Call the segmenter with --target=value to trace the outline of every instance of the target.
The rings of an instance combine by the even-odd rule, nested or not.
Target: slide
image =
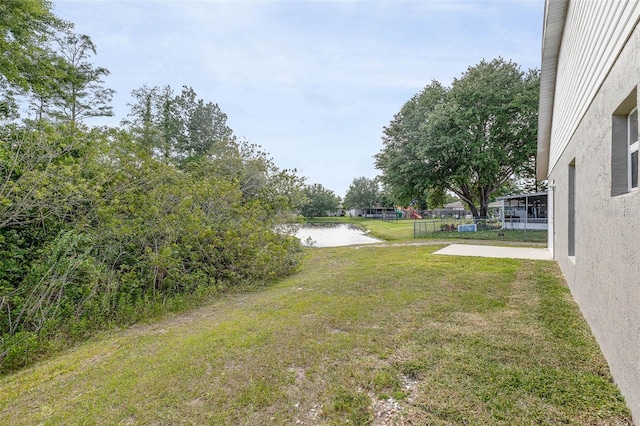
[[[411,217],[413,218],[422,219],[422,216],[418,214],[414,211],[411,211]]]

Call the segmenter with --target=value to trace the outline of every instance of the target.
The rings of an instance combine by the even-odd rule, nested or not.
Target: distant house
[[[345,215],[353,217],[362,217],[383,219],[384,218],[395,218],[396,216],[394,208],[373,207],[365,209],[357,208],[352,208],[348,210],[345,210]]]
[[[457,201],[445,204],[442,209],[435,209],[431,211],[433,216],[465,218],[467,216],[471,214],[471,211],[467,210],[464,204],[460,201]]]
[[[338,209],[331,211],[327,211],[326,214],[327,217],[336,217],[345,216],[345,210],[343,206],[342,205],[338,207]]]
[[[537,178],[549,181],[549,248],[561,269],[574,297],[591,327],[609,364],[612,373],[637,423],[640,419],[640,194],[638,187],[638,86],[640,82],[640,1],[597,1],[547,0],[545,6],[538,133]]]
[[[461,201],[456,201],[444,205],[444,210],[462,211],[467,210]]]
[[[455,201],[444,205],[443,208],[434,209],[427,212],[434,217],[449,217],[464,218],[469,219],[473,218],[472,213],[465,204],[461,201]],[[489,217],[493,213],[496,218],[499,217],[499,210],[502,204],[499,205],[495,204],[491,204],[487,206],[489,211]],[[489,210],[493,207],[493,210]]]

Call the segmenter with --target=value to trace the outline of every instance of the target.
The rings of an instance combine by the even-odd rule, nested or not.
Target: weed
[[[331,424],[335,424],[368,425],[373,419],[373,414],[370,408],[371,402],[370,398],[361,392],[357,392],[345,389],[337,389],[331,397],[331,401],[323,411],[325,415],[329,420]]]

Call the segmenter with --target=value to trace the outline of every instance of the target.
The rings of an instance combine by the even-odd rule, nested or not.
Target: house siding
[[[554,253],[574,297],[591,328],[609,364],[613,377],[623,394],[636,422],[640,419],[640,192],[633,191],[623,195],[612,196],[612,114],[640,83],[640,31],[638,24],[639,2],[571,2],[559,63],[552,128],[551,149],[553,161],[549,181],[553,185]],[[569,256],[570,235],[569,176],[571,163],[575,165],[575,257]],[[578,58],[591,49],[597,49],[596,53],[583,60]],[[626,30],[614,28],[617,24]]]
[[[569,3],[559,56],[557,73],[549,157],[549,170],[553,169],[567,146],[594,97],[602,84],[640,16],[640,2],[615,0],[613,1],[573,1]]]

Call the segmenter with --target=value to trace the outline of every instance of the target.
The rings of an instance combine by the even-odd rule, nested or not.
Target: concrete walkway
[[[503,258],[542,260],[553,260],[551,254],[547,248],[504,247],[483,245],[452,244],[440,250],[433,253],[435,254],[480,257]]]

